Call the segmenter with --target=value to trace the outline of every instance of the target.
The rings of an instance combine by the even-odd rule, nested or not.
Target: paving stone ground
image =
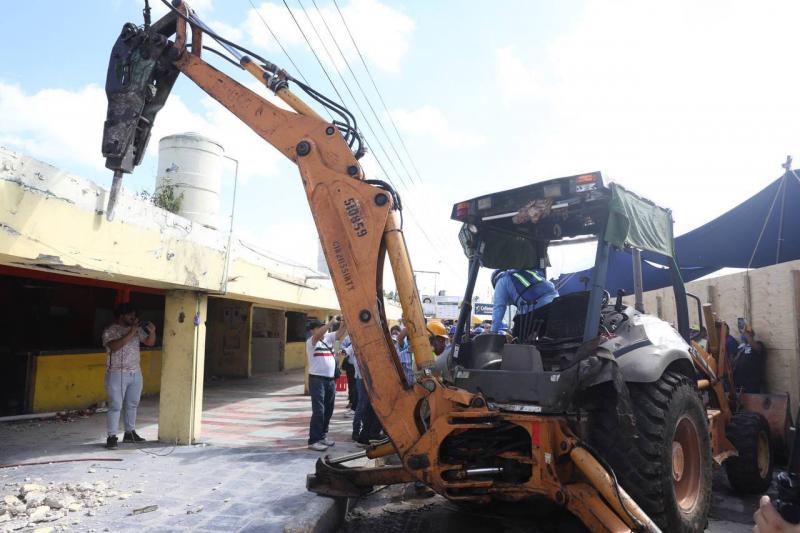
[[[246,380],[210,381],[205,387],[202,436],[200,445],[175,447],[165,443],[149,442],[141,446],[121,444],[118,451],[105,450],[105,414],[97,414],[68,421],[55,420],[0,424],[0,464],[78,459],[88,461],[0,468],[0,507],[4,496],[19,493],[21,485],[35,483],[48,489],[85,484],[102,488],[91,493],[102,501],[95,507],[85,507],[53,522],[42,522],[36,526],[75,531],[128,531],[269,532],[306,530],[321,516],[334,517],[332,501],[306,492],[305,479],[320,454],[306,449],[310,402],[302,393],[302,373],[291,372],[256,377]],[[383,532],[392,520],[404,523],[391,531],[450,530],[447,526],[465,520],[480,532],[478,521],[455,514],[444,500],[437,498],[434,513],[423,513],[419,506],[427,508],[433,501],[406,504],[402,486],[384,490],[371,501],[351,502],[351,519],[343,527],[343,531]],[[722,472],[715,473],[710,531],[737,533],[750,530],[757,496],[741,498],[732,493]],[[330,453],[340,456],[358,450],[349,440],[352,419],[343,417],[346,395],[339,392],[330,434],[338,442]],[[157,438],[157,398],[146,398],[140,407],[139,432],[150,440]],[[395,509],[380,500],[391,494]],[[158,506],[152,511],[133,515],[135,510]],[[9,522],[0,523],[1,532]],[[99,459],[122,459],[113,462]],[[457,528],[462,533],[471,529]]]
[[[306,449],[310,406],[310,399],[302,394],[302,373],[289,372],[239,380],[209,382],[205,388],[201,445],[175,447],[166,443],[148,442],[143,445],[121,444],[117,451],[105,450],[105,415],[100,413],[67,421],[55,420],[0,424],[0,464],[78,459],[91,459],[86,461],[0,469],[0,499],[24,483],[50,484],[105,483],[107,491],[117,491],[94,510],[94,516],[87,515],[88,509],[68,513],[59,520],[37,525],[79,531],[281,531],[307,519],[309,513],[324,512],[331,501],[305,491],[305,479],[320,454]],[[330,452],[337,455],[359,450],[349,440],[352,419],[343,416],[347,393],[338,393],[330,434],[337,442]],[[140,406],[137,431],[150,441],[157,437],[157,398],[146,398]],[[157,505],[157,510],[133,515],[134,510]],[[118,462],[99,461],[109,459],[123,459]]]
[[[576,532],[585,530],[578,520],[553,505],[510,505],[484,508],[459,506],[439,496],[419,495],[412,484],[386,487],[362,498],[351,500],[347,515],[338,533],[387,533],[433,531],[468,533],[551,533]],[[707,533],[749,533],[753,526],[752,516],[757,506],[758,496],[738,496],[731,491],[723,473],[718,471],[714,477],[714,489]]]

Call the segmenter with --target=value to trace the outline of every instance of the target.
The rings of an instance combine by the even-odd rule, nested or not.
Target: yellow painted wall
[[[306,354],[306,346],[305,342],[293,342],[285,344],[284,365],[284,370],[289,370],[303,368],[306,366],[307,355]]]
[[[32,407],[34,413],[86,408],[106,399],[104,380],[106,368],[106,352],[94,353],[59,355],[41,355],[37,357],[34,383]],[[161,374],[161,350],[142,350],[141,355],[141,363],[144,385],[143,395],[159,393]]]

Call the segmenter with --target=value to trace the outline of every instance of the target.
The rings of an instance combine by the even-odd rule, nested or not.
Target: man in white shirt
[[[311,396],[312,406],[308,444],[308,448],[317,451],[323,451],[336,443],[327,437],[330,419],[333,413],[335,397],[335,380],[334,376],[336,365],[334,346],[337,342],[342,340],[346,334],[346,328],[341,317],[335,317],[326,324],[316,319],[307,324],[310,335],[306,343],[309,374],[309,391]],[[334,332],[330,331],[335,323],[340,327]]]

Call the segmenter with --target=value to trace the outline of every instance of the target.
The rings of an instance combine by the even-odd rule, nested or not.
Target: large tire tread
[[[726,429],[726,434],[731,443],[735,446],[739,455],[726,460],[724,464],[729,482],[734,491],[744,494],[762,494],[769,488],[772,479],[773,463],[769,426],[763,416],[757,413],[749,412],[740,412],[734,414]],[[760,432],[765,435],[770,456],[768,472],[762,477],[757,464],[758,446],[758,439]]]
[[[601,410],[590,415],[588,441],[612,467],[621,485],[645,512],[663,531],[678,532],[704,531],[711,497],[711,458],[705,411],[694,383],[682,374],[667,371],[658,382],[645,384],[628,384],[634,411],[637,437],[633,440],[622,431],[614,410],[615,397],[601,403]],[[671,412],[672,402],[687,403],[697,424],[703,460],[699,500],[691,517],[685,516],[677,509],[673,494],[671,473],[672,435],[675,428],[666,428],[665,424],[672,418],[677,419],[677,414]],[[669,431],[670,441],[665,443],[665,435]]]

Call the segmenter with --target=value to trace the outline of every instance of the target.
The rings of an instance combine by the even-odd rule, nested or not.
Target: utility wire
[[[319,57],[310,42],[306,34],[299,23],[293,12],[286,1],[287,0],[282,0],[283,3],[290,15],[305,41],[321,68],[325,76],[328,80],[332,88],[339,98],[341,104],[344,106],[344,99],[336,87],[332,79],[328,73]]]
[[[299,22],[286,1],[282,0],[283,3],[301,34],[309,49],[314,56],[322,71],[342,103],[343,104],[344,100],[336,85],[315,50],[306,33],[302,28]],[[438,254],[443,247],[441,242],[437,245],[410,209],[406,208],[411,218],[431,247],[435,254]],[[405,183],[382,144],[370,125],[362,111],[362,116],[375,137],[379,145],[395,171],[396,175]],[[396,190],[397,187],[389,177],[389,173],[381,160],[375,151],[372,151],[376,161],[388,180]],[[306,11],[298,0],[318,38],[322,42],[320,35],[311,21]],[[342,81],[358,107],[356,100],[343,78],[341,74],[337,69]],[[458,273],[449,263],[445,262],[445,265],[458,275]],[[330,53],[324,45],[323,46],[330,57]],[[335,62],[331,59],[336,69]]]
[[[289,13],[294,22],[304,39],[307,45],[317,61],[325,76],[328,80],[331,86],[339,97],[341,102],[343,103],[344,99],[339,91],[336,86],[324,65],[319,57],[305,32],[303,30],[297,19],[286,1],[287,0],[282,0],[284,5]],[[431,246],[434,251],[438,252],[441,245],[437,246],[416,218],[413,213],[410,209],[406,208],[407,209],[412,220],[418,227],[425,237],[428,242]],[[373,151],[373,156],[381,169],[384,173],[386,177],[395,188],[398,188],[389,177],[389,174],[386,169],[382,162],[375,151]],[[384,152],[384,155],[388,155],[376,135],[376,139]],[[315,28],[312,22],[311,24],[312,27],[315,31],[321,42],[321,38]],[[398,177],[404,182],[395,167],[393,167]],[[302,5],[298,0],[298,2],[305,13],[305,10]],[[347,88],[347,85],[342,78],[343,83]],[[355,98],[350,91],[351,97]],[[327,50],[323,42],[323,47]],[[307,11],[305,16],[308,16]],[[309,22],[311,22],[310,17],[309,18]],[[336,68],[335,63],[334,64],[334,68]],[[368,148],[369,146],[368,142],[367,144]],[[367,123],[366,118],[364,117]],[[371,125],[370,128],[372,130]],[[349,92],[349,86],[348,89]]]
[[[408,159],[418,178],[418,183],[421,183],[422,179],[419,171],[396,125],[382,96],[362,54],[359,48],[339,6],[337,0],[332,0],[348,34],[357,52],[363,66],[388,117]]]
[[[296,1],[305,15],[310,25],[322,46],[326,54],[338,76],[347,91],[368,128],[381,149],[403,185],[408,189],[408,185],[398,171],[380,139],[373,128],[367,117],[338,67],[333,57],[308,13],[301,1],[301,0]],[[371,149],[369,143],[365,141],[367,147]]]
[[[381,120],[356,75],[329,26],[315,0],[311,0],[318,14],[338,51],[357,86],[361,94],[366,102],[379,126],[387,140],[395,155],[409,179],[413,184],[413,177],[409,171],[391,139]],[[387,113],[390,119],[392,117]]]
[[[301,71],[289,54],[267,22],[255,6],[252,0],[247,0],[257,15],[271,35],[283,52],[294,68],[297,73],[306,85],[310,85],[306,78],[303,75]]]
[[[317,5],[316,0],[312,0],[319,15],[351,74],[364,98],[388,141],[394,153],[404,170],[410,181],[414,181],[412,176],[394,145],[389,134],[383,126],[383,124],[345,55],[342,50],[338,42]],[[358,54],[376,93],[378,96],[408,159],[417,174],[417,183],[421,185],[421,177],[417,168],[414,162],[379,90],[374,80],[363,56],[345,19],[343,14],[335,0],[334,3],[344,26]],[[445,243],[439,240],[439,247],[442,247]],[[387,157],[394,168],[391,158]]]

